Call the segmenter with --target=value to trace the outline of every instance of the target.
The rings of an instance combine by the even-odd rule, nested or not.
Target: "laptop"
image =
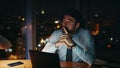
[[[60,68],[60,62],[58,54],[50,53],[42,52],[34,50],[29,50],[31,62],[32,64],[32,68]]]

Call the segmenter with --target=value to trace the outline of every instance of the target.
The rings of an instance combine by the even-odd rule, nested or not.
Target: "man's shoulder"
[[[61,29],[57,29],[52,32],[61,32]]]
[[[87,29],[81,28],[82,29],[78,29],[80,30],[76,33],[80,36],[85,36],[90,35],[90,31]]]
[[[62,32],[62,30],[60,29],[56,29],[58,30],[54,30],[53,33],[54,34],[61,34]]]
[[[79,31],[80,32],[89,32],[89,30],[84,28],[80,28]]]

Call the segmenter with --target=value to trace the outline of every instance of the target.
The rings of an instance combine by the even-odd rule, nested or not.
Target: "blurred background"
[[[12,43],[12,47],[5,49],[1,49],[0,52],[0,57],[3,59],[27,59],[29,55],[28,52],[29,49],[40,50],[43,48],[49,37],[51,33],[55,30],[60,28],[60,24],[59,22],[62,14],[65,9],[71,8],[75,8],[79,10],[83,16],[83,18],[85,22],[85,27],[90,30],[90,31],[93,36],[95,41],[96,57],[96,58],[104,60],[108,62],[120,63],[120,38],[120,7],[119,0],[11,0],[1,0],[0,5],[0,35],[4,36],[5,37]]]

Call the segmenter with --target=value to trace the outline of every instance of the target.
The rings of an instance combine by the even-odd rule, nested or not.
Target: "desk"
[[[32,68],[31,61],[29,60],[0,60],[0,68]],[[90,68],[90,66],[86,65],[88,64],[83,63],[69,62],[60,62],[61,68]],[[18,62],[16,61],[20,61],[24,63],[24,64],[12,67],[9,67],[7,64],[15,62]]]

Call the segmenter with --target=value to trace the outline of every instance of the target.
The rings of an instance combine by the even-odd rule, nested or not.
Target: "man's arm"
[[[49,40],[45,46],[42,50],[42,52],[44,52],[55,53],[57,49],[55,45],[57,41],[58,41],[60,36],[62,33],[59,31],[54,31],[50,37]]]
[[[95,53],[94,44],[93,40],[90,35],[89,32],[85,31],[81,37],[79,38],[81,39],[73,49],[73,50],[79,57],[79,58],[90,65],[92,65],[94,63],[95,59]]]
[[[57,49],[55,46],[55,44],[48,42],[42,50],[42,52],[44,52],[55,53]]]

